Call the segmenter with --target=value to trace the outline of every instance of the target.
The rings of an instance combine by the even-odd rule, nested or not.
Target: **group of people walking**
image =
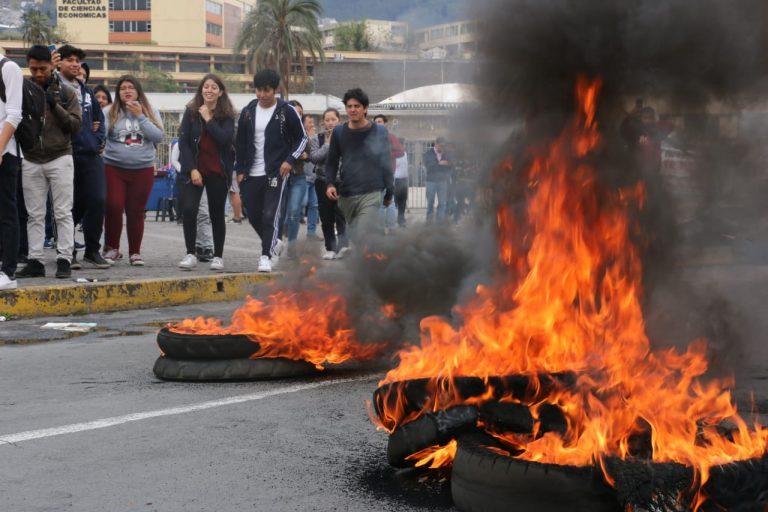
[[[256,98],[237,115],[222,80],[214,74],[205,75],[184,113],[178,135],[178,186],[186,254],[178,265],[186,270],[198,266],[197,243],[198,213],[205,197],[214,240],[210,269],[224,270],[227,197],[242,199],[242,209],[262,242],[258,270],[268,273],[287,246],[287,257],[295,257],[300,223],[307,209],[308,237],[317,238],[315,225],[320,224],[324,242],[323,259],[343,258],[353,242],[376,230],[382,218],[387,228],[394,224],[386,220],[396,211],[398,225],[404,226],[407,195],[407,156],[400,141],[386,130],[387,117],[378,115],[374,123],[367,118],[369,98],[361,89],[348,90],[343,99],[348,120],[345,124],[339,111],[329,107],[316,127],[312,115],[305,115],[300,104],[279,99],[280,75],[266,68],[254,76]],[[25,80],[18,65],[1,56],[0,107],[0,290],[17,288],[16,278],[45,277],[44,255],[46,212],[51,209],[56,232],[56,277],[65,278],[82,265],[107,269],[124,257],[120,246],[124,215],[128,241],[127,263],[141,267],[145,206],[153,186],[158,144],[165,139],[161,114],[151,106],[137,78],[127,75],[118,79],[114,99],[103,85],[90,89],[84,51],[66,44],[53,52],[46,46],[33,46],[26,55],[31,77]],[[74,242],[76,226],[81,223],[85,241],[80,259]]]

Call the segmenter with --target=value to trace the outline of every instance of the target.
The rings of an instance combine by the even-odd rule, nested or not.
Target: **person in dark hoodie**
[[[109,268],[110,264],[103,258],[100,252],[104,220],[106,190],[104,164],[101,154],[105,143],[106,131],[103,113],[92,91],[81,80],[84,60],[86,56],[84,51],[70,45],[64,45],[57,50],[62,60],[59,65],[61,81],[76,90],[82,111],[82,124],[80,130],[73,138],[74,182],[73,220],[74,226],[82,222],[85,245],[83,261],[94,268],[103,269]],[[80,268],[76,250],[73,255],[72,268],[76,269]]]
[[[266,69],[258,72],[254,77],[254,84],[258,97],[242,110],[239,120],[235,145],[236,153],[236,162],[235,166],[240,184],[241,195],[247,211],[249,222],[261,238],[262,252],[258,266],[259,272],[272,272],[272,256],[279,253],[279,226],[283,221],[281,213],[285,194],[287,178],[306,148],[308,140],[299,116],[295,109],[286,102],[276,96],[281,77],[273,70]]]
[[[394,176],[392,154],[388,131],[384,126],[373,123],[366,118],[370,99],[362,89],[350,89],[344,96],[343,100],[349,121],[335,128],[332,133],[325,172],[327,180],[327,198],[337,202],[349,226],[352,237],[358,241],[365,235],[376,231],[381,206],[388,207],[392,202],[394,191]]]
[[[225,208],[234,162],[234,156],[232,148],[235,130],[234,124],[235,112],[223,82],[215,74],[207,74],[200,83],[194,98],[187,106],[179,130],[180,171],[178,180],[187,256],[178,264],[181,269],[190,270],[197,266],[196,243],[199,208],[204,188],[208,198],[208,211],[211,221],[215,252],[209,269],[219,271],[224,269],[223,254],[226,231]]]
[[[40,144],[23,155],[22,172],[23,195],[28,215],[27,228],[29,251],[27,265],[15,275],[20,278],[44,277],[43,251],[46,202],[50,190],[52,197],[55,222],[58,234],[56,278],[67,278],[71,277],[71,263],[74,247],[74,226],[72,216],[74,173],[72,137],[80,131],[82,124],[82,112],[76,90],[61,82],[58,73],[54,73],[55,62],[50,50],[46,46],[36,45],[30,48],[27,54],[28,67],[33,81],[46,91],[46,109]]]

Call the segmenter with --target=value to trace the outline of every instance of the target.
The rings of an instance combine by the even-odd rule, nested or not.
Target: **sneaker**
[[[183,259],[178,265],[181,268],[185,270],[191,270],[197,266],[198,259],[195,255],[191,254],[187,254]]]
[[[268,256],[262,255],[260,258],[258,266],[258,272],[269,273],[272,271],[272,262]]]
[[[4,273],[0,271],[0,291],[13,290],[18,289],[18,284],[16,280],[11,278]]]
[[[53,249],[55,246],[55,242],[54,238],[48,238],[44,240],[44,248],[47,249]]]
[[[332,251],[326,250],[323,251],[322,258],[324,260],[332,260],[336,259],[336,255],[337,254]]]
[[[243,220],[243,218],[238,219],[234,218],[230,218],[227,222],[229,223],[242,224]]]
[[[98,251],[90,253],[85,253],[83,259],[84,262],[95,268],[100,269],[107,269],[111,267],[111,265]]]
[[[123,255],[116,249],[109,249],[102,254],[104,258],[110,265],[114,265],[117,260],[122,259]]]
[[[141,266],[141,267],[145,266],[145,262],[140,254],[134,254],[129,256],[129,262],[131,266]]]
[[[214,257],[210,265],[210,270],[215,271],[220,271],[224,269],[224,263],[222,258],[220,257]]]
[[[69,261],[65,259],[61,258],[57,260],[57,269],[55,275],[56,279],[63,279],[70,278],[72,274],[71,271],[71,265]]]
[[[335,256],[335,259],[342,259],[352,250],[348,247],[341,247],[343,248],[339,249]]]
[[[73,270],[79,270],[83,269],[81,264],[77,259],[77,253],[78,252],[74,251],[72,261],[70,267]]]
[[[286,244],[284,243],[282,239],[278,239],[275,245],[275,247],[272,255],[280,257]]]
[[[208,248],[196,247],[196,255],[197,259],[201,262],[210,262],[213,257],[213,248]]]
[[[16,272],[15,277],[18,278],[28,278],[45,277],[45,268],[43,264],[38,260],[30,259],[27,263],[24,268]]]

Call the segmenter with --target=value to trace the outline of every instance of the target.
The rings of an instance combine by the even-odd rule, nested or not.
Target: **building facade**
[[[64,30],[70,43],[80,45],[98,45],[123,44],[169,46],[196,48],[229,48],[233,46],[245,16],[255,5],[257,0],[56,0],[56,24]]]
[[[413,36],[415,45],[422,54],[432,58],[449,58],[472,59],[476,53],[477,47],[478,21],[461,21],[452,23],[427,27],[414,31]]]
[[[388,51],[403,51],[407,49],[409,40],[409,24],[405,22],[392,21],[386,20],[364,20],[367,36],[373,50],[374,49]],[[335,50],[335,35],[336,29],[348,22],[339,23],[334,19],[324,19],[320,27],[324,49],[328,51]]]

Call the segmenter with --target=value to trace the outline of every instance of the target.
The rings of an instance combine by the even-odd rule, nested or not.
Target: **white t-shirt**
[[[22,99],[23,75],[19,66],[12,61],[8,61],[2,68],[2,78],[5,85],[6,93],[6,102],[0,101],[0,130],[6,122],[16,128],[17,128],[22,119]],[[3,154],[8,153],[18,157],[15,137],[11,137],[7,145],[4,149],[0,148]],[[0,59],[5,57],[0,53]]]
[[[250,171],[250,176],[266,176],[264,152],[265,146],[265,131],[276,109],[277,102],[270,108],[266,109],[258,105],[256,109],[255,124],[255,141],[256,151],[253,165]]]
[[[408,178],[408,158],[407,153],[401,157],[396,159],[395,176],[393,176],[397,179]]]

